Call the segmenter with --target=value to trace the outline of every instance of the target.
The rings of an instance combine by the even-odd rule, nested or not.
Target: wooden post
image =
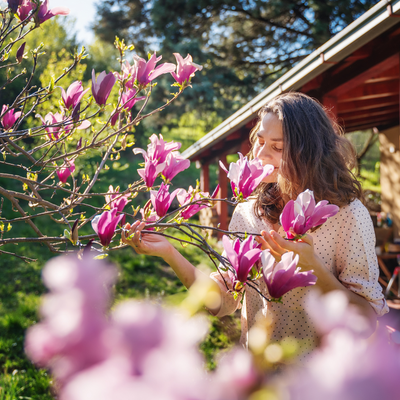
[[[220,229],[227,230],[228,228],[228,206],[226,202],[217,202],[217,211],[219,219],[219,224]],[[219,167],[219,182],[220,188],[218,198],[227,198],[228,194],[228,180],[226,172]],[[221,155],[220,159],[225,166],[227,166],[226,155]],[[218,231],[218,239],[222,239],[223,234]]]
[[[209,164],[207,163],[208,164],[203,164],[201,165],[200,182],[200,187],[201,191],[205,192],[209,192],[210,191],[209,176]]]

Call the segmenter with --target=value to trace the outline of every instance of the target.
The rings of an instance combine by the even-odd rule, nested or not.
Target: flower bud
[[[16,59],[18,63],[21,63],[24,55],[24,53],[26,42],[24,42],[19,48],[17,51],[16,55]]]
[[[77,245],[76,244],[79,238],[78,233],[78,227],[79,217],[74,223],[70,233],[70,239],[73,245]]]

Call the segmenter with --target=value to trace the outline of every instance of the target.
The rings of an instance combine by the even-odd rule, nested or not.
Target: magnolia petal
[[[239,266],[238,260],[238,256],[237,252],[233,249],[232,243],[228,236],[224,235],[222,239],[222,243],[227,257],[233,268],[237,271]]]

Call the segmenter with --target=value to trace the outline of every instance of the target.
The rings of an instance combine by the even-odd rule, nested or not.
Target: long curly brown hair
[[[361,186],[351,171],[354,167],[356,162],[356,154],[354,148],[349,140],[345,138],[341,128],[327,116],[322,105],[317,101],[304,94],[295,92],[290,92],[278,96],[272,100],[259,111],[259,121],[250,133],[250,141],[253,146],[248,156],[252,157],[253,151],[261,121],[267,113],[275,113],[282,123],[283,137],[283,147],[282,162],[278,174],[277,183],[262,183],[256,190],[257,198],[254,209],[257,216],[266,219],[271,223],[276,224],[287,200],[296,198],[298,194],[307,189],[313,190],[316,201],[325,200],[340,207],[348,204],[355,199],[363,199]]]

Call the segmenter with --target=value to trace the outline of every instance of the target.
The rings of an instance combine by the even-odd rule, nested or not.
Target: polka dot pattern
[[[328,270],[338,278],[345,287],[369,301],[372,307],[379,316],[389,311],[378,281],[379,269],[375,252],[375,236],[372,222],[367,209],[358,199],[350,204],[341,208],[337,215],[331,218],[323,225],[311,234],[313,238],[315,252],[322,260]],[[268,317],[271,321],[270,340],[280,340],[285,337],[293,337],[299,340],[304,348],[312,348],[316,343],[316,334],[314,326],[307,316],[304,303],[307,294],[313,287],[295,289],[283,296],[283,304],[270,303],[265,300],[254,290],[247,288],[243,304],[228,293],[219,273],[215,272],[210,275],[219,285],[223,294],[222,306],[217,316],[229,315],[241,307],[242,336],[240,341],[247,348],[248,332],[258,317]],[[258,218],[253,211],[254,200],[237,205],[229,227],[230,231],[245,231],[249,233],[259,233],[263,230],[271,230],[272,226],[267,222]],[[262,278],[257,283],[262,293],[268,295],[268,290]],[[278,232],[283,237],[284,232],[281,226]]]

